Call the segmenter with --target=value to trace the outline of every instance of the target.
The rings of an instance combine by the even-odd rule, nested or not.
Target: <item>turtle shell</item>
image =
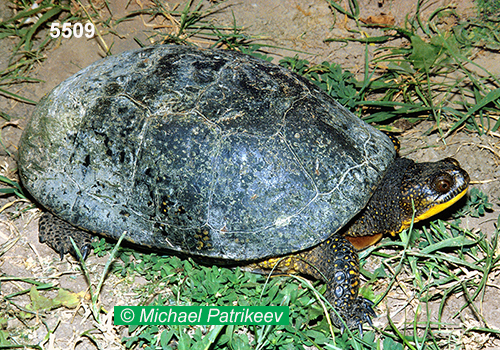
[[[311,247],[323,241],[344,226],[367,202],[395,155],[394,147],[387,137],[352,114],[310,82],[286,69],[257,58],[231,51],[164,45],[129,51],[98,61],[64,81],[40,101],[23,134],[19,149],[19,168],[23,185],[40,204],[61,218],[80,228],[116,238],[126,231],[127,239],[139,245],[225,259],[246,260],[282,255]]]

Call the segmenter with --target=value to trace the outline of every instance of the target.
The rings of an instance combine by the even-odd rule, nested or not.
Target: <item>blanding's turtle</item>
[[[284,68],[239,52],[166,45],[134,50],[100,60],[67,79],[41,100],[25,130],[19,147],[19,168],[22,182],[31,195],[49,212],[40,219],[40,237],[62,255],[72,250],[69,235],[74,238],[86,256],[89,249],[89,231],[117,239],[126,230],[126,239],[136,244],[168,252],[176,251],[200,257],[256,264],[262,269],[272,268],[278,257],[287,257],[280,262],[280,271],[304,273],[327,282],[326,296],[350,328],[359,327],[373,315],[372,303],[358,295],[359,279],[357,250],[373,244],[384,234],[396,235],[415,221],[424,219],[450,206],[466,193],[470,177],[452,157],[433,163],[418,163],[398,156],[391,139],[352,114],[312,83]],[[345,324],[332,312],[334,323],[343,329]]]

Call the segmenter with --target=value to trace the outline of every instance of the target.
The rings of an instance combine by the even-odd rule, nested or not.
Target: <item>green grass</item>
[[[498,21],[482,19],[461,19],[451,29],[444,25],[446,18],[456,18],[456,13],[450,8],[442,8],[433,12],[427,19],[422,19],[419,11],[412,17],[408,17],[403,27],[386,27],[384,35],[377,37],[361,36],[363,24],[359,20],[359,12],[356,5],[352,5],[349,11],[341,10],[358,22],[358,29],[352,31],[358,34],[360,38],[350,39],[327,39],[327,41],[361,41],[367,44],[376,43],[390,44],[394,39],[404,39],[407,45],[395,47],[385,46],[377,48],[376,58],[366,62],[364,80],[358,83],[359,96],[356,102],[357,108],[364,108],[364,120],[371,123],[386,124],[400,118],[405,118],[414,121],[424,118],[434,120],[435,126],[443,139],[462,126],[468,129],[482,134],[490,130],[497,131],[500,126],[500,122],[488,117],[490,115],[498,116],[500,107],[500,83],[497,77],[470,59],[476,52],[476,45],[482,49],[497,51],[500,46],[500,27]],[[418,0],[418,8],[425,6],[426,1]],[[338,5],[329,0],[330,4],[339,10]],[[355,0],[349,2],[355,4]]]
[[[490,20],[494,22],[498,23],[498,15],[500,12],[500,3],[496,0],[476,0],[476,4],[479,15],[480,18],[484,20]]]
[[[289,305],[291,323],[287,326],[225,326],[205,327],[131,326],[122,341],[125,348],[158,349],[289,349],[313,346],[322,349],[399,349],[431,349],[456,348],[467,334],[478,332],[482,334],[499,335],[480,316],[480,312],[475,305],[483,300],[488,277],[498,266],[498,229],[487,237],[483,232],[463,230],[460,220],[464,217],[480,217],[493,208],[485,194],[472,189],[467,202],[457,213],[452,222],[437,220],[402,233],[400,240],[387,239],[361,253],[361,267],[376,259],[381,266],[372,272],[361,269],[366,280],[361,291],[364,296],[383,305],[390,291],[406,292],[408,316],[402,326],[391,319],[386,329],[366,329],[361,339],[357,332],[341,334],[328,323],[324,310],[327,306],[321,296],[325,290],[324,284],[293,276],[273,277],[222,267],[201,265],[191,260],[140,252],[108,243],[103,239],[94,243],[94,252],[99,256],[110,254],[106,266],[96,280],[83,262],[81,269],[92,289],[90,307],[95,324],[102,328],[106,311],[100,303],[100,290],[109,278],[108,271],[127,282],[140,275],[147,282],[135,288],[137,305]],[[403,117],[411,121],[430,119],[442,138],[463,127],[480,134],[498,130],[500,124],[489,116],[498,116],[500,91],[497,78],[479,66],[482,76],[471,70],[471,58],[477,45],[490,51],[499,47],[498,22],[490,21],[492,5],[484,0],[479,2],[479,18],[460,21],[449,29],[441,25],[442,18],[454,15],[450,9],[442,9],[423,20],[418,13],[399,28],[389,28],[379,37],[354,39],[369,44],[390,43],[393,38],[405,38],[405,47],[381,47],[375,59],[366,61],[365,79],[359,80],[351,73],[334,63],[311,64],[306,60],[288,57],[281,60],[280,64],[305,76],[366,120],[393,131],[390,122]],[[154,1],[152,6],[118,19],[101,17],[101,11],[94,6],[74,17],[67,7],[46,0],[35,10],[30,9],[31,3],[18,1],[21,10],[16,17],[0,24],[0,37],[18,37],[9,67],[0,74],[0,94],[27,103],[35,103],[16,93],[18,84],[36,81],[30,77],[30,70],[41,60],[50,43],[42,33],[54,18],[89,20],[107,30],[107,35],[113,35],[114,26],[126,19],[141,15],[159,18],[173,26],[150,31],[149,38],[157,42],[193,44],[200,41],[239,50],[270,60],[265,51],[266,45],[247,35],[235,20],[231,27],[217,26],[212,20],[218,11],[227,10],[223,1],[205,8],[200,1],[190,0],[173,9],[166,8],[163,2]],[[56,286],[29,279],[21,279],[32,287],[2,297],[2,301],[28,326],[35,316],[44,318],[53,308],[74,307],[75,295]],[[443,307],[447,297],[461,293],[465,299],[462,309],[472,310],[479,320],[476,326],[466,326],[458,312],[453,319],[443,320]],[[5,331],[10,313],[0,311],[0,346],[14,346],[22,336]],[[359,35],[363,30],[357,1],[350,0],[348,11],[329,1],[332,7],[356,21]],[[21,187],[13,180],[1,177],[8,188],[0,190],[5,195],[25,198]],[[430,317],[417,318],[414,314],[427,314],[431,304],[438,305],[438,322],[430,321]],[[108,54],[113,50],[104,34],[99,40]],[[19,281],[19,277],[1,276],[0,283]],[[24,25],[24,19],[39,15],[35,23]],[[23,305],[20,296],[29,296],[29,302]],[[47,326],[47,337],[56,329]]]

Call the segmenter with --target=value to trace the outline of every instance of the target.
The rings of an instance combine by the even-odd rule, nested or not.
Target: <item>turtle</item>
[[[376,315],[371,301],[357,294],[360,285],[358,250],[374,244],[384,235],[394,236],[414,222],[428,218],[456,202],[468,192],[469,176],[453,158],[421,163],[399,156],[392,138],[360,119],[310,81],[285,68],[241,52],[214,48],[206,49],[176,45],[158,45],[128,51],[99,60],[67,79],[42,98],[23,132],[18,151],[19,173],[23,186],[45,211],[39,222],[39,238],[62,255],[73,251],[68,237],[73,237],[85,257],[90,249],[89,235],[98,234],[117,239],[124,233],[129,242],[168,254],[181,253],[204,261],[229,262],[266,271],[278,263],[281,272],[303,274],[326,281],[325,296],[335,310],[330,312],[333,323],[343,331],[347,327],[359,330]]]

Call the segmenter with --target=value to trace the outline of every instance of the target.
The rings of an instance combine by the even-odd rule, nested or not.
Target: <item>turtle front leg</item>
[[[48,212],[44,212],[39,220],[39,239],[40,243],[45,243],[60,255],[61,261],[66,253],[70,253],[73,257],[78,258],[69,237],[73,238],[73,239],[85,260],[91,249],[91,242],[92,236],[90,233],[77,228],[62,220]]]
[[[376,315],[372,308],[373,302],[358,295],[360,283],[359,272],[359,264],[358,253],[351,243],[345,237],[338,235],[334,235],[326,241],[313,249],[298,255],[310,263],[301,262],[299,266],[299,272],[310,274],[327,282],[327,289],[325,295],[326,299],[332,304],[349,329],[357,328],[362,332],[362,324],[366,322],[371,325],[371,317]],[[331,312],[332,322],[343,331],[344,329],[344,324],[334,312]]]
[[[283,259],[277,269],[286,273],[301,273],[323,280],[327,283],[326,299],[330,302],[342,319],[339,318],[335,312],[331,311],[332,322],[343,332],[345,328],[344,323],[350,329],[358,328],[362,333],[362,323],[371,323],[371,317],[376,315],[372,308],[373,302],[358,295],[360,283],[359,276],[359,263],[357,251],[347,239],[339,235],[335,235],[313,249]],[[260,268],[269,269],[279,260],[275,258],[258,264]]]
[[[302,253],[303,257],[313,265],[313,266],[307,264],[309,270],[315,267],[319,270],[326,280],[327,284],[327,290],[325,294],[326,299],[331,303],[350,329],[357,328],[362,332],[362,324],[366,322],[371,325],[371,317],[377,316],[372,308],[373,302],[358,295],[360,285],[358,253],[351,243],[344,237],[339,235],[334,235],[325,242],[312,250],[308,252]],[[332,312],[332,320],[334,324],[344,330],[344,325],[334,312]]]

